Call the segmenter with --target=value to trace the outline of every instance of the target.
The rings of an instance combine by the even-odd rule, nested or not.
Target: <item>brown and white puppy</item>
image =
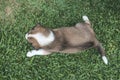
[[[25,35],[25,36],[29,43],[33,44],[32,45],[35,49],[35,50],[30,51],[27,53],[27,57],[31,57],[35,55],[47,55],[52,53],[52,52],[69,53],[69,54],[72,53],[76,53],[82,50],[83,50],[93,47],[93,48],[97,48],[97,49],[100,53],[105,64],[108,64],[108,61],[105,55],[105,52],[100,43],[96,38],[96,36],[92,28],[91,29],[91,24],[87,16],[83,16],[83,18],[84,22],[82,23],[78,23],[74,26],[70,27],[65,27],[54,29],[49,29],[45,28],[39,24],[38,24]]]

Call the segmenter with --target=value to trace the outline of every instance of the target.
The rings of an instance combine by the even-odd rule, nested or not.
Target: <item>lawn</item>
[[[66,0],[0,0],[0,80],[120,80],[120,0]],[[40,23],[44,26],[45,26],[52,29],[55,28],[67,26],[72,26],[76,24],[77,23],[82,21],[82,17],[83,15],[87,15],[91,21],[94,29],[96,33],[97,37],[103,45],[105,49],[109,63],[108,65],[105,65],[97,51],[95,49],[91,49],[84,51],[81,52],[77,54],[71,54],[73,55],[67,54],[53,53],[53,54],[46,56],[35,56],[31,58],[26,57],[26,53],[30,50],[32,50],[32,46],[28,44],[28,43],[25,38],[25,33],[35,25],[35,24]]]

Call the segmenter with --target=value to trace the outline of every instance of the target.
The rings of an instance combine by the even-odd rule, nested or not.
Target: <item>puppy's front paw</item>
[[[27,57],[31,57],[35,55],[47,55],[51,53],[42,49],[38,49],[40,50],[34,50],[27,52]]]
[[[25,56],[30,57],[34,56],[34,53],[32,51],[27,52],[27,55]]]

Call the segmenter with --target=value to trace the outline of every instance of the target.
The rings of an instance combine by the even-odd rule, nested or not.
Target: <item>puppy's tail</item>
[[[98,50],[102,57],[102,61],[103,60],[105,64],[108,64],[108,60],[106,56],[105,55],[105,51],[101,44],[99,42],[96,46],[97,50]]]
[[[90,24],[90,22],[87,16],[82,16],[82,17],[85,22],[85,23]]]

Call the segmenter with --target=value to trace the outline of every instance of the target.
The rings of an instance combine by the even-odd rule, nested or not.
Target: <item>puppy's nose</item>
[[[26,39],[28,39],[28,32],[25,36]]]

